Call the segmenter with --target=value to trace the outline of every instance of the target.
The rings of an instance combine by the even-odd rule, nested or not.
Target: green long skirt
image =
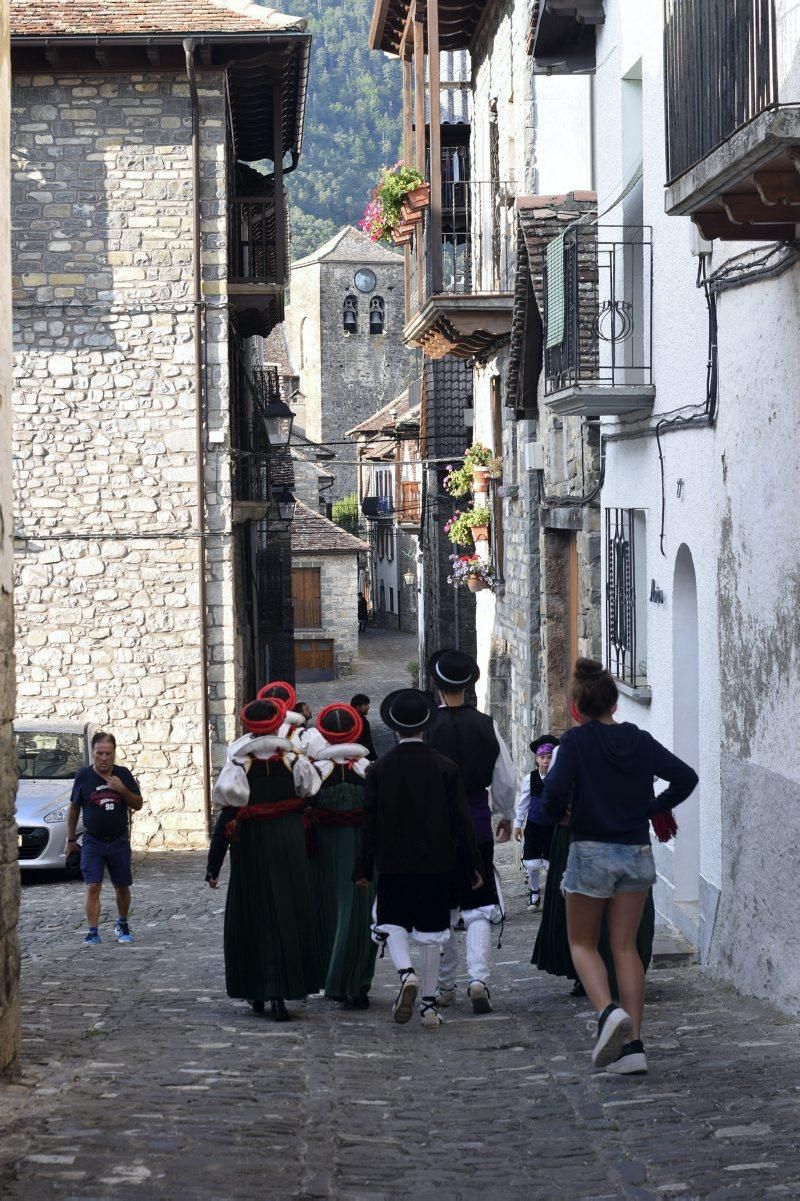
[[[360,827],[326,827],[319,824],[317,828],[318,852],[309,859],[312,888],[323,950],[328,965],[324,992],[329,998],[341,999],[366,995],[371,987],[377,948],[370,936],[372,906],[375,892],[374,882],[370,888],[356,887],[352,878],[361,835]],[[322,789],[315,798],[317,808],[339,812],[363,809],[363,788],[348,781]]]
[[[567,863],[570,841],[568,827],[556,826],[553,834],[541,921],[534,948],[531,963],[550,974],[578,980],[569,949],[565,900],[560,887]],[[654,933],[655,911],[651,889],[648,894],[637,937],[637,950],[646,972],[651,960]],[[618,989],[610,947],[605,915],[602,922],[598,949],[608,970],[610,990],[613,996],[618,997]]]
[[[296,813],[269,820],[255,819],[241,824],[238,839],[231,844],[231,869],[224,924],[224,941],[227,995],[248,1000],[299,999],[319,991],[324,980],[325,968],[314,912],[301,814]]]

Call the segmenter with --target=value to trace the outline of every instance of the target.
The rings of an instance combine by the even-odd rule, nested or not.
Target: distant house
[[[296,679],[298,683],[338,678],[349,674],[358,656],[358,626],[357,605],[360,559],[365,562],[370,550],[369,544],[348,533],[309,506],[298,500],[291,533],[292,573],[292,591],[294,610]]]

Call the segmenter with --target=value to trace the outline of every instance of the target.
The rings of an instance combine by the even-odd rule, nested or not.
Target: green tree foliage
[[[291,201],[292,257],[296,260],[313,251],[346,224],[357,225],[382,164],[392,165],[400,156],[402,118],[400,62],[368,49],[367,39],[374,0],[274,0],[274,7],[290,15],[306,17],[313,37],[308,98],[303,147],[297,171],[286,178]]]
[[[359,516],[359,510],[358,497],[356,492],[343,497],[332,504],[332,521],[341,528],[354,535],[358,536]]]

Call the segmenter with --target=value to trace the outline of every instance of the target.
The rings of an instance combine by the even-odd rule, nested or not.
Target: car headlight
[[[66,804],[61,807],[44,815],[43,821],[47,824],[55,824],[63,822],[67,820],[70,804]]]

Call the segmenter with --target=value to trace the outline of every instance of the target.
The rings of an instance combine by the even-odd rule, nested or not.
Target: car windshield
[[[15,731],[15,737],[20,779],[35,779],[68,780],[74,777],[78,770],[86,765],[84,737],[80,734],[51,731]]]

